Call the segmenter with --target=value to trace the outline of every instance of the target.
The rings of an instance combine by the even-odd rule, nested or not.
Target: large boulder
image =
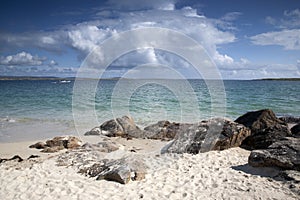
[[[300,137],[300,123],[296,125],[291,128],[291,132],[294,138],[295,137]]]
[[[123,117],[110,120],[105,122],[101,125],[100,124],[101,134],[110,137],[116,137],[118,136],[128,138],[132,137],[136,138],[140,138],[143,137],[143,132],[134,122],[133,118],[128,116],[123,116]]]
[[[264,109],[266,110],[261,110],[257,111],[249,112],[235,120],[235,122],[242,124],[251,129],[251,135],[244,140],[241,147],[251,150],[256,149],[264,149],[273,143],[287,136],[290,136],[291,134],[288,127],[286,123],[277,118],[273,111],[268,109]]]
[[[250,135],[250,129],[249,129],[242,125],[223,118],[215,118],[205,121],[201,121],[200,123],[194,124],[182,130],[182,132],[178,133],[172,143],[163,148],[162,153],[189,153],[196,154],[202,152],[206,152],[212,150],[222,150],[227,149],[232,147],[236,147],[240,146],[243,140]]]
[[[177,134],[185,130],[193,124],[186,124],[174,123],[176,122],[171,123],[168,121],[159,121],[158,123],[150,125],[144,128],[145,133],[147,136],[147,138],[152,139],[166,140],[168,141],[174,139]]]
[[[252,151],[250,155],[248,160],[249,164],[250,165],[254,167],[278,167],[282,169],[286,169],[290,170],[291,169],[300,171],[300,138],[296,138],[289,137],[285,138],[280,141],[274,143],[267,148],[269,149],[260,150],[256,150]]]

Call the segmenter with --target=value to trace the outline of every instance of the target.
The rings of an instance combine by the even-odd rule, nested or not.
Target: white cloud
[[[275,26],[278,28],[282,29],[286,29],[299,28],[300,26],[300,11],[299,9],[295,9],[295,10],[288,11],[290,10],[285,10],[282,17],[280,18],[276,18],[269,16],[267,16],[265,20],[266,22],[267,23]]]
[[[284,49],[289,50],[300,50],[300,29],[293,29],[291,30],[286,30],[271,32],[264,33],[260,34],[250,37],[250,40],[251,38],[253,44],[260,45],[264,45],[262,46],[269,45],[278,45],[284,47]]]
[[[14,55],[9,55],[5,57],[1,57],[0,60],[0,65],[4,65],[19,66],[35,66],[42,65],[43,63],[46,59],[47,58],[43,57],[34,56],[29,53],[23,51],[23,52],[18,53]]]

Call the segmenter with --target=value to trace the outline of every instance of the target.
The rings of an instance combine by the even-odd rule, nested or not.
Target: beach
[[[168,143],[159,140],[137,139],[127,140],[126,138],[113,137],[108,139],[121,147],[116,151],[108,153],[102,153],[103,158],[132,157],[139,157],[145,162],[147,167],[145,179],[138,181],[131,181],[125,185],[115,182],[103,180],[96,180],[78,173],[78,169],[74,166],[57,166],[57,160],[59,156],[65,154],[66,150],[58,153],[50,154],[41,153],[36,149],[29,149],[28,145],[32,144],[37,141],[28,142],[0,144],[1,153],[1,157],[10,157],[18,153],[22,158],[26,158],[32,155],[40,155],[41,157],[34,159],[26,160],[22,162],[10,161],[5,162],[0,165],[0,185],[1,183],[0,195],[1,199],[90,199],[94,198],[99,199],[298,199],[297,194],[290,189],[290,185],[282,181],[277,181],[272,178],[279,172],[278,169],[272,168],[257,169],[248,165],[248,157],[251,152],[238,147],[222,151],[212,151],[195,155],[186,153],[182,154],[161,154],[160,149]],[[103,141],[103,137],[95,136],[84,136],[80,139],[85,142],[91,142],[95,143]]]

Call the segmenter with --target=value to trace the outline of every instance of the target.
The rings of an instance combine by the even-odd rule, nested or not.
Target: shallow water
[[[224,81],[180,80],[123,80],[103,80],[99,82],[95,80],[84,80],[67,83],[60,83],[48,80],[40,81],[0,81],[0,142],[16,141],[49,137],[65,134],[81,134],[106,120],[128,114],[134,117],[137,124],[142,127],[164,119],[181,122],[194,122],[203,119],[216,116],[223,116],[234,119],[248,111],[269,108],[273,110],[279,116],[285,115],[300,116],[300,92],[299,81]]]

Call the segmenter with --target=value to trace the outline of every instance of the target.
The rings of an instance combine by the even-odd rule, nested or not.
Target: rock
[[[65,148],[62,146],[51,146],[53,147],[48,147],[44,148],[41,152],[46,153],[54,153],[59,151]]]
[[[128,138],[134,137],[135,138],[142,138],[143,136],[143,132],[140,128],[135,125],[133,118],[132,118],[128,116],[123,116],[122,118],[118,118],[110,120],[105,122],[100,126],[101,132],[104,135],[110,137],[119,137],[117,136]]]
[[[58,137],[54,137],[53,139],[49,140],[46,141],[46,146],[49,147],[62,147],[62,149],[65,148],[67,148],[68,139],[69,138],[60,136]]]
[[[69,136],[67,140],[67,146],[65,148],[69,149],[73,149],[81,146],[82,143],[81,140],[73,136]]]
[[[97,180],[105,180],[118,182],[122,184],[126,184],[130,181],[131,177],[131,172],[129,167],[128,166],[124,166],[120,165],[122,166],[114,166],[114,168],[113,169],[109,169],[102,172],[98,175]]]
[[[296,124],[300,123],[300,117],[286,116],[284,117],[280,117],[279,119],[284,122],[287,123],[294,123],[292,124],[296,123]]]
[[[123,159],[115,160],[106,164],[106,170],[102,171],[97,178],[97,180],[101,180],[103,179],[111,181],[115,181],[124,184],[128,183],[131,180],[135,181],[136,180],[141,180],[145,178],[146,168],[143,162],[140,161],[135,158],[121,158]]]
[[[101,131],[100,127],[97,127],[93,128],[93,129],[89,131],[84,134],[85,136],[94,135],[101,135]]]
[[[5,159],[4,157],[4,159],[0,159],[0,163],[8,161],[12,161],[16,160],[17,162],[21,162],[24,160],[18,155],[17,155],[13,156],[13,157],[9,159]]]
[[[244,140],[241,146],[242,147],[249,150],[256,149],[264,149],[273,143],[287,136],[290,136],[291,134],[286,123],[277,118],[272,110],[265,109],[267,110],[261,110],[257,111],[249,112],[235,120],[235,122],[242,124],[251,129],[251,135]]]
[[[300,123],[298,123],[298,124],[294,126],[291,128],[291,132],[294,137],[300,137]]]
[[[249,157],[248,161],[249,165],[253,166],[254,167],[278,167],[282,169],[295,170],[296,170],[300,171],[300,138],[296,138],[288,137],[276,142],[271,145],[266,149],[262,150],[256,150],[252,151]]]
[[[222,150],[227,149],[232,147],[236,147],[240,146],[243,140],[250,135],[250,129],[249,129],[242,125],[222,118],[214,118],[206,121],[202,121],[198,124],[194,124],[184,129],[178,134],[177,134],[172,143],[163,148],[162,153],[189,153],[196,154],[200,152],[206,152],[212,150]]]
[[[43,149],[46,147],[46,143],[42,142],[38,142],[34,144],[29,146],[29,148]]]
[[[122,184],[127,184],[130,180],[134,181],[138,181],[143,179],[145,178],[146,168],[143,162],[140,160],[136,158],[130,158],[126,157],[128,158],[123,158],[116,160],[108,161],[104,160],[94,164],[90,167],[80,170],[80,173],[83,173],[91,177],[95,177],[97,176],[96,180],[105,180],[118,182]]]
[[[193,124],[186,124],[174,123],[176,122],[171,123],[168,121],[159,121],[158,123],[145,127],[144,130],[146,133],[146,137],[150,139],[168,140],[167,141],[174,139],[176,135],[191,126]]]
[[[29,146],[31,148],[44,149],[40,152],[48,153],[51,153],[56,152],[65,148],[68,149],[73,149],[81,146],[81,140],[76,137],[72,136],[61,137],[61,136],[59,137],[54,137],[53,139],[49,140],[46,141],[46,143],[40,142],[37,143]]]
[[[40,157],[39,155],[31,155],[26,159],[30,160],[28,159],[32,159]]]

